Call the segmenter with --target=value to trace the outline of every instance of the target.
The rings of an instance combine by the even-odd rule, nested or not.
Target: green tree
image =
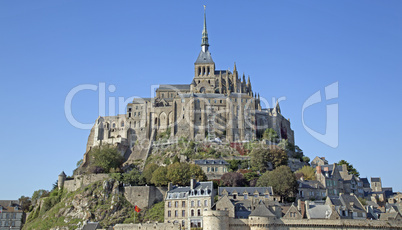
[[[145,184],[145,179],[141,174],[137,168],[134,168],[130,171],[122,174],[122,180],[121,180],[124,184],[137,185],[141,185]]]
[[[157,186],[166,186],[168,184],[169,180],[167,178],[167,167],[161,166],[154,171],[152,175],[151,183],[156,185]]]
[[[145,182],[148,184],[151,184],[152,175],[154,171],[158,168],[160,167],[158,165],[154,163],[149,163],[151,164],[146,165],[142,173],[143,177],[145,178]]]
[[[205,174],[201,168],[197,165],[185,163],[176,163],[169,165],[167,168],[167,176],[168,180],[174,184],[176,184],[184,186],[189,184],[190,183],[190,179],[196,179],[200,181],[206,180],[207,178]]]
[[[340,160],[338,163],[338,165],[344,165],[344,163],[347,167],[347,171],[348,169],[349,174],[352,174],[358,177],[359,175],[360,177],[360,173],[354,168],[352,164],[349,163],[345,160]]]
[[[23,211],[26,212],[28,212],[31,205],[31,201],[30,197],[22,196],[19,198],[19,202]]]
[[[275,144],[278,140],[278,135],[274,129],[270,128],[269,128],[265,130],[263,135],[263,139],[273,142],[275,142]]]
[[[303,176],[305,180],[316,180],[315,171],[313,167],[309,166],[303,166],[303,167],[295,172],[296,173],[301,173]]]
[[[223,174],[220,181],[222,186],[235,187],[241,187],[245,185],[246,183],[246,181],[243,175],[243,174],[235,172],[230,172]]]
[[[111,169],[115,169],[120,168],[121,165],[124,161],[124,157],[118,152],[117,148],[107,146],[103,146],[100,148],[96,148],[92,149],[90,154],[93,158],[93,163],[95,167],[98,167],[102,169],[105,173],[109,173]]]
[[[31,201],[34,206],[40,198],[47,197],[49,195],[49,191],[42,189],[34,191],[33,196],[32,194]]]
[[[306,156],[303,156],[302,159],[303,162],[309,163],[310,162],[310,158]]]
[[[259,178],[257,182],[257,186],[262,187],[272,186],[274,193],[275,194],[280,196],[282,201],[286,198],[292,195],[294,195],[297,190],[297,183],[296,178],[294,174],[288,166],[280,166],[273,171],[269,171],[265,173]]]
[[[273,168],[276,168],[281,165],[287,165],[288,157],[284,150],[273,146],[270,148],[266,149],[260,148],[254,148],[250,155],[251,157],[251,165],[254,170],[258,170],[263,173],[264,172],[268,170],[268,162],[272,163]]]

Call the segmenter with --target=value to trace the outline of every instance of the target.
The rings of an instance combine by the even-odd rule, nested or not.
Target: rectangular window
[[[138,106],[137,105],[135,109],[138,110]]]
[[[207,167],[207,172],[210,172],[210,167]]]
[[[191,207],[194,207],[194,201],[191,201]]]
[[[134,118],[136,116],[136,112],[134,112]]]
[[[131,112],[132,110],[132,108],[130,106],[128,109],[128,112]]]
[[[169,209],[168,213],[168,217],[171,217],[171,211]]]
[[[269,195],[267,194],[265,194],[265,198],[269,198]]]
[[[170,209],[171,205],[171,202],[168,202],[168,206]]]
[[[204,206],[207,207],[208,207],[208,201],[206,200],[204,200]]]
[[[215,167],[215,172],[218,172],[218,167]]]
[[[185,217],[185,210],[182,210],[182,217]]]
[[[141,112],[138,112],[138,116],[140,116]]]
[[[248,199],[248,195],[246,194],[244,194],[244,198],[245,200]]]
[[[178,210],[175,210],[175,217],[178,217]]]
[[[182,201],[182,207],[185,207],[185,201]]]
[[[175,207],[178,208],[178,201],[175,202]]]
[[[199,199],[197,203],[198,205],[199,208],[201,205],[201,201]]]

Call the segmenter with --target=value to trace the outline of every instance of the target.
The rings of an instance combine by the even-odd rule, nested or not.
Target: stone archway
[[[166,130],[168,125],[168,117],[165,112],[162,112],[159,116],[159,124],[160,122],[159,129],[162,130]]]

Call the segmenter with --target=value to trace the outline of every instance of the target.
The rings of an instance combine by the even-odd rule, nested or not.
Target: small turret
[[[59,190],[63,188],[64,187],[64,183],[66,179],[66,175],[63,170],[59,175],[58,178],[58,188]]]

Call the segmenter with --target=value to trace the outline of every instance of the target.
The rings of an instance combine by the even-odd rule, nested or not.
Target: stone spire
[[[202,34],[202,41],[201,48],[202,46],[202,51],[205,52],[208,50],[209,45],[208,41],[208,37],[206,21],[206,5],[204,5],[204,22]]]

